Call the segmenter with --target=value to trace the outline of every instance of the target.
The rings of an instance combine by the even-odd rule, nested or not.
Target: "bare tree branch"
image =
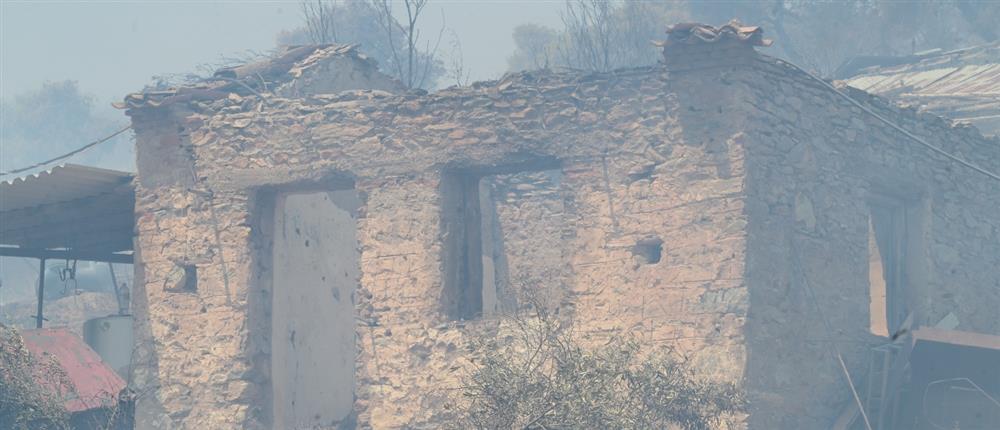
[[[315,44],[325,44],[338,42],[335,21],[334,17],[337,11],[338,6],[336,0],[327,1],[321,0],[314,0],[312,1],[304,1],[300,4],[308,35],[311,42]]]
[[[448,77],[454,80],[455,85],[460,87],[467,86],[469,82],[469,77],[470,73],[465,66],[461,43],[456,33],[452,29],[451,34],[451,43],[449,59]],[[442,15],[442,21],[445,19]]]
[[[398,50],[394,41],[394,31],[397,27],[401,31],[405,31],[393,17],[391,4],[389,0],[370,0],[379,17],[379,23],[386,36],[393,58],[393,65],[395,69],[397,78],[406,85]]]
[[[424,50],[420,50],[421,42],[421,35],[418,26],[423,11],[429,0],[402,0],[406,12],[405,21],[401,22],[394,17],[391,0],[369,0],[379,16],[380,27],[389,41],[389,45],[393,56],[393,68],[396,76],[407,88],[416,88],[423,87],[434,74],[435,66],[439,67],[436,56],[445,28],[443,24],[432,48],[431,41],[424,41]],[[395,41],[396,35],[402,35],[404,46],[398,46]]]

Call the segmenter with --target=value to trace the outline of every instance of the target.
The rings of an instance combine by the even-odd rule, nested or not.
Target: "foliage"
[[[45,429],[69,429],[68,414],[63,406],[63,400],[58,394],[71,392],[72,386],[61,368],[54,360],[42,361],[37,360],[30,354],[18,332],[12,328],[0,324],[0,427],[13,430]],[[39,385],[40,380],[48,381],[46,385]]]
[[[462,399],[453,404],[456,427],[483,429],[562,429],[593,428],[642,429],[678,427],[693,430],[714,428],[742,412],[745,405],[742,394],[735,385],[711,382],[696,376],[690,367],[663,348],[646,351],[636,339],[618,338],[596,348],[585,348],[568,327],[564,327],[551,315],[542,310],[531,318],[517,317],[504,320],[495,332],[478,337],[471,345],[475,358],[475,369],[465,378],[461,393]]]
[[[10,170],[62,154],[89,142],[103,137],[122,127],[124,121],[111,120],[111,114],[103,112],[95,106],[93,97],[82,92],[76,81],[47,82],[38,89],[14,95],[12,100],[6,98],[0,106],[0,115],[3,124],[0,128],[0,139],[3,143],[0,149],[0,170]],[[129,137],[122,135],[85,153],[71,161],[95,165],[108,168],[131,169],[133,159]]]
[[[422,46],[416,25],[420,10],[410,14],[413,22],[401,23],[393,16],[390,3],[376,0],[364,1],[311,0],[302,2],[303,27],[278,34],[278,45],[322,44],[327,43],[359,44],[362,51],[377,62],[381,71],[396,78],[413,88],[433,88],[446,71],[442,62],[437,56],[436,47],[428,43]],[[421,0],[419,5],[422,12],[427,0]],[[411,0],[405,5],[418,6]]]

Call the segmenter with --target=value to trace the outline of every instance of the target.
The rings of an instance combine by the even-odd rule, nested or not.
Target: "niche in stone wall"
[[[565,254],[564,201],[559,190],[562,176],[557,163],[548,162],[498,168],[446,170],[442,184],[444,247],[444,289],[443,302],[445,313],[452,319],[467,320],[511,310],[523,299],[551,301],[551,284],[558,284],[566,264]]]
[[[356,356],[354,299],[360,276],[360,257],[357,242],[356,211],[360,203],[354,190],[277,193],[274,200],[273,249],[273,279],[271,309],[271,356],[272,416],[275,429],[333,428],[351,420],[355,391],[355,364]]]
[[[632,249],[632,252],[640,264],[649,265],[656,264],[660,262],[662,255],[662,249],[663,241],[656,237],[639,240]]]

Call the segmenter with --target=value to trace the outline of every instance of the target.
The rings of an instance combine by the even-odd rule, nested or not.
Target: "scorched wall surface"
[[[273,195],[297,190],[354,189],[360,197],[357,224],[360,276],[355,298],[356,378],[354,410],[362,428],[432,428],[439,424],[439,411],[468,361],[461,360],[467,330],[490,320],[455,321],[445,312],[448,209],[443,183],[455,169],[483,176],[494,205],[489,240],[508,283],[497,292],[543,295],[593,343],[625,333],[690,354],[698,368],[709,376],[739,383],[745,370],[744,325],[749,295],[743,279],[747,220],[744,211],[744,119],[747,107],[738,102],[742,90],[729,82],[735,65],[716,65],[705,70],[669,72],[661,67],[597,75],[521,74],[502,81],[424,95],[361,91],[297,99],[240,98],[132,109],[139,147],[138,222],[142,284],[136,292],[141,357],[135,381],[149,392],[140,406],[140,423],[161,428],[268,428],[274,419],[271,326],[273,296],[300,286],[273,283]],[[170,285],[179,265],[197,266],[198,291],[178,291]],[[651,262],[646,245],[660,243],[659,258]]]
[[[745,103],[750,114],[746,124],[748,244],[746,285],[750,292],[747,331],[747,384],[751,402],[750,429],[828,428],[852,397],[834,352],[841,352],[860,395],[865,396],[868,382],[869,348],[890,341],[870,333],[869,231],[872,202],[896,199],[906,206],[901,244],[905,251],[899,300],[914,317],[914,326],[933,326],[951,312],[960,320],[959,330],[992,334],[1000,333],[1000,217],[1000,183],[934,153],[811,78],[772,59],[761,58],[755,67],[759,72],[739,77],[737,85],[747,89]],[[896,107],[859,91],[843,90],[877,114],[942,149],[995,172],[1000,170],[1000,141],[984,139],[975,128],[950,125],[946,120]]]

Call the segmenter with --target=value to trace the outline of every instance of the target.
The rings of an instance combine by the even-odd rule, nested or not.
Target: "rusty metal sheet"
[[[119,395],[127,386],[126,382],[101,360],[97,353],[88,347],[84,341],[64,328],[23,330],[21,334],[27,348],[33,356],[39,359],[53,358],[67,375],[74,388],[76,396],[67,400],[65,406],[69,412],[77,412],[114,405],[118,402]],[[39,381],[40,385],[45,385],[44,381]]]

